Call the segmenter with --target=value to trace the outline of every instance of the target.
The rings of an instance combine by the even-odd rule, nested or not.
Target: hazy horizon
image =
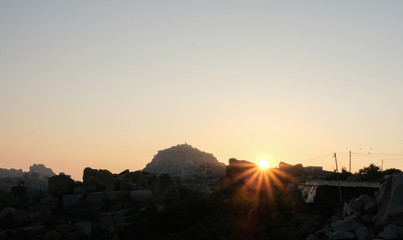
[[[403,93],[403,59],[403,17],[401,13],[403,2],[396,1],[278,2],[268,1],[116,2],[100,1],[68,2],[2,1],[0,5],[0,112],[0,168],[26,169],[34,163],[43,163],[57,173],[64,172],[79,180],[85,167],[108,169],[112,172],[142,169],[159,150],[187,142],[198,149],[212,153],[219,161],[227,163],[230,157],[256,162],[264,158],[276,165],[281,161],[292,164],[319,165],[328,170],[335,168],[333,153],[339,153],[340,167],[348,167],[348,150],[353,152],[352,172],[372,163],[379,165],[384,159],[384,168],[403,168]]]

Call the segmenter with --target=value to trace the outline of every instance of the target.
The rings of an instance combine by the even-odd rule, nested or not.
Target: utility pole
[[[336,170],[337,174],[338,172],[338,166],[336,153],[334,153],[333,157],[335,158]]]
[[[336,166],[337,177],[338,183],[338,185],[339,197],[341,203],[342,201],[341,188],[340,183],[340,179],[338,170],[338,166],[336,153],[334,153],[334,155]]]
[[[381,171],[383,171],[383,166],[384,160],[381,160]]]
[[[349,171],[351,174],[351,151],[349,151]]]

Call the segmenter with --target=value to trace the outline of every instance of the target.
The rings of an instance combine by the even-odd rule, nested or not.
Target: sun
[[[268,161],[266,160],[262,160],[259,162],[259,166],[261,169],[265,169],[269,168],[270,165]]]

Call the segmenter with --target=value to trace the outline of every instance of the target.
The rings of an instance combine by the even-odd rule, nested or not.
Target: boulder
[[[94,224],[94,229],[98,228],[99,229],[103,229],[101,230],[111,235],[112,234],[114,233],[116,224],[115,223],[113,217],[109,216],[103,218],[101,223],[98,223]]]
[[[88,194],[85,199],[85,202],[88,207],[94,209],[101,209],[105,203],[106,201],[106,197],[105,192],[93,192],[89,194]]]
[[[368,229],[364,226],[362,226],[355,229],[355,235],[357,236],[358,240],[366,240],[368,238],[369,234]]]
[[[385,177],[386,182],[381,186],[379,194],[376,200],[378,211],[376,221],[376,227],[384,227],[392,223],[401,226],[403,226],[403,173]]]
[[[282,175],[283,180],[287,181],[298,182],[304,180],[306,180],[307,176],[307,175],[302,164],[291,165],[283,162],[281,162],[279,163],[279,167],[278,169],[284,173],[286,173]]]
[[[74,179],[73,181],[70,176],[64,175],[55,175],[57,176],[53,176],[48,179],[48,192],[54,196],[60,196],[60,195],[72,193],[75,185]]]
[[[350,200],[349,204],[353,210],[357,213],[359,213],[363,212],[364,206],[363,202],[358,198],[355,198]]]
[[[343,206],[343,210],[342,214],[345,219],[345,217],[354,216],[355,218],[356,214],[356,213],[354,209],[346,202],[344,202]]]
[[[21,239],[32,239],[34,240],[39,239],[43,239],[43,235],[46,231],[46,227],[42,226],[26,226],[28,227],[18,228],[13,228],[5,230],[1,232],[0,233],[0,238],[1,240],[6,239],[4,240]]]
[[[44,239],[47,240],[61,240],[63,239],[62,235],[58,232],[54,230],[50,231],[49,231],[44,235]]]
[[[366,214],[362,216],[361,216],[360,220],[365,224],[372,224],[373,222],[373,220],[372,220],[374,216],[375,215],[370,214]]]
[[[59,204],[59,197],[45,197],[40,200],[40,204],[42,205],[46,205],[49,209],[54,211],[55,210],[58,208]]]
[[[117,175],[119,180],[129,182],[136,183],[137,179],[143,175],[142,171],[129,172],[131,171],[127,170],[126,170]]]
[[[87,221],[82,221],[84,222],[78,222],[75,226],[76,230],[80,233],[80,235],[86,236],[90,236],[92,232],[92,226],[91,222]]]
[[[337,220],[333,222],[332,221],[331,225],[334,231],[342,230],[345,231],[353,231],[357,228],[363,225],[353,220],[348,221],[342,220]]]
[[[78,240],[82,239],[81,234],[77,231],[73,231],[75,232],[72,232],[68,234],[65,236],[65,240]]]
[[[70,227],[70,226],[66,224],[64,224],[56,226],[55,230],[64,236],[68,234],[72,231],[72,227]]]
[[[14,221],[14,215],[16,211],[16,209],[9,207],[5,207],[0,213],[0,229],[2,229],[4,227],[9,227],[13,225]]]
[[[84,186],[95,186],[98,190],[105,191],[103,190],[112,191],[115,189],[115,185],[117,181],[115,177],[110,171],[106,170],[99,169],[99,170],[88,167],[84,169],[83,178],[83,182]]]
[[[118,178],[120,178],[125,175],[131,172],[129,171],[131,170],[127,169],[118,174]]]
[[[150,187],[150,185],[147,178],[146,177],[142,175],[142,176],[139,177],[136,182],[137,189],[146,189]]]
[[[80,207],[84,206],[84,194],[65,194],[67,195],[63,195],[62,198],[63,209],[65,212],[72,209],[73,208]]]
[[[76,194],[84,194],[85,192],[85,187],[83,186],[75,186],[73,190],[73,193]]]
[[[329,236],[329,239],[334,240],[338,240],[353,239],[355,235],[356,234],[343,230],[340,230],[336,231]]]
[[[362,196],[361,194],[358,198],[359,201],[361,201],[363,207],[364,205],[364,208],[367,204],[372,203],[375,201],[374,198],[369,196],[370,195],[364,194]]]
[[[384,231],[379,233],[378,236],[379,237],[383,239],[399,239],[403,238],[403,227],[400,227],[396,225],[392,224],[390,224],[384,228]]]
[[[35,236],[39,236],[45,233],[46,232],[46,228],[43,226],[27,226],[29,227],[24,227],[22,230],[25,234],[26,237],[30,238]],[[18,229],[17,231],[19,231]]]
[[[126,190],[147,189],[151,189],[151,184],[152,182],[155,178],[155,174],[147,173],[149,172],[140,171],[130,172],[129,170],[125,170],[117,176],[120,182],[120,189],[122,190]]]
[[[136,183],[130,182],[121,182],[120,185],[120,190],[124,190],[129,191],[138,189],[137,188],[137,187]]]
[[[372,202],[367,202],[364,207],[364,211],[367,212],[372,212],[376,211],[376,205],[374,201]]]
[[[321,239],[317,236],[313,234],[309,234],[306,239],[307,240],[319,240]]]
[[[44,205],[39,205],[29,208],[28,213],[28,214],[32,224],[35,225],[39,225],[51,215],[51,211]]]
[[[128,191],[113,191],[109,192],[105,192],[105,196],[107,201],[123,201],[127,200],[129,196]]]
[[[28,224],[29,222],[29,216],[27,211],[25,210],[16,210],[14,213],[14,224],[17,226],[23,226]]]
[[[130,191],[129,193],[130,195],[130,199],[137,202],[143,202],[143,203],[152,201],[153,199],[153,194],[151,190],[138,190],[134,191]]]
[[[167,174],[163,174],[159,176],[158,176],[152,184],[152,192],[155,197],[162,203],[166,203],[179,199],[180,195],[180,193],[178,189],[174,183],[171,179],[171,177]]]
[[[142,174],[143,172],[142,178],[143,178],[147,181],[149,186],[151,186],[151,184],[155,179],[156,178],[156,174],[150,173],[143,171]]]
[[[86,204],[90,205],[95,204],[99,204],[103,203],[106,199],[106,197],[105,192],[93,192],[89,194],[88,194],[85,199]]]
[[[353,215],[360,216],[367,213],[371,213],[375,211],[376,211],[376,206],[374,198],[373,198],[368,195],[364,194],[365,195],[361,195],[358,197],[350,200],[348,204],[345,203],[344,210],[343,214],[349,215]]]
[[[251,162],[244,160],[238,160],[234,158],[230,158],[232,159],[229,159],[229,165],[225,168],[227,176],[232,178],[239,177],[247,177],[244,175],[250,175],[254,172],[250,172],[254,170],[252,169],[257,169],[257,165]]]

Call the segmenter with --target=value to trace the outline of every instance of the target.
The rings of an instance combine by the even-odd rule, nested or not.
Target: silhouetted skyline
[[[0,168],[26,168],[33,163],[40,162],[58,172],[62,171],[79,180],[85,167],[102,168],[117,172],[127,169],[143,169],[159,150],[186,142],[213,155],[226,164],[231,157],[257,162],[264,158],[275,165],[282,161],[293,164],[320,165],[330,170],[334,168],[333,152],[382,153],[403,153],[403,147],[402,70],[403,44],[401,40],[403,32],[402,2],[356,1],[321,2],[317,1],[292,2],[232,1],[208,2],[204,1],[112,2],[105,1],[57,2],[9,1],[0,3],[0,113]],[[352,171],[356,170],[373,162],[379,166],[381,157],[358,155],[354,156]],[[403,161],[385,161],[385,168],[403,168]],[[308,160],[324,154],[330,155],[315,161]],[[340,161],[347,161],[347,155],[340,155]]]

